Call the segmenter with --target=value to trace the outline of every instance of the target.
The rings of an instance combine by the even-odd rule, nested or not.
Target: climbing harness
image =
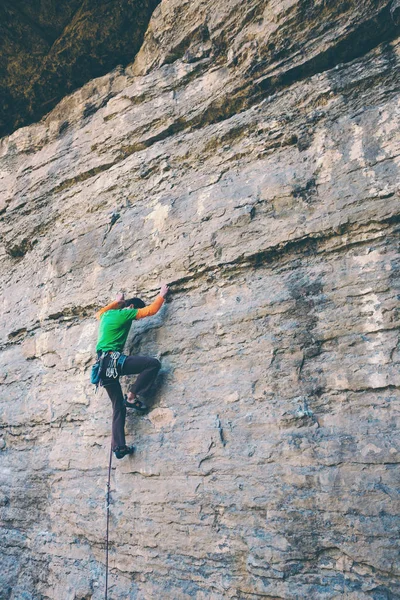
[[[109,466],[108,475],[107,489],[106,500],[106,510],[107,514],[106,521],[106,563],[105,586],[105,600],[107,600],[108,596],[108,568],[109,546],[109,528],[110,506],[110,483],[112,463],[112,455],[113,453],[111,445],[110,450]]]
[[[92,384],[96,385],[96,393],[99,385],[104,385],[102,379],[103,364],[106,357],[110,355],[110,360],[107,366],[105,377],[107,379],[117,379],[121,374],[127,356],[119,352],[105,352],[99,351],[96,363],[92,366],[90,379]]]

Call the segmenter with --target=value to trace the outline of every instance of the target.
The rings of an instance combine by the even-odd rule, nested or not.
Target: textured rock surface
[[[60,103],[45,120],[2,140],[0,170],[2,236],[1,415],[2,598],[102,599],[104,575],[105,495],[111,407],[104,391],[95,396],[88,380],[96,338],[95,310],[122,289],[153,298],[162,279],[171,282],[171,300],[159,315],[135,326],[128,344],[133,352],[161,354],[163,370],[149,416],[127,418],[128,439],[137,444],[137,455],[113,465],[110,598],[222,600],[265,598],[382,599],[399,598],[399,303],[399,41],[389,2],[208,2],[162,2],[155,12],[135,65],[94,81]]]
[[[57,0],[3,0],[0,5],[0,135],[9,134],[18,127],[37,120],[54,107],[63,96],[79,87],[91,79],[103,75],[119,64],[125,66],[133,60],[141,45],[151,14],[159,0],[121,0],[114,2],[103,0]]]

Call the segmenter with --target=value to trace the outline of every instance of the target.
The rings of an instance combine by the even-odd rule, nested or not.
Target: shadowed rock
[[[90,80],[106,73],[119,64],[125,65],[132,61],[140,47],[151,15],[160,0],[122,0],[118,2],[108,2],[104,0],[74,0],[57,2],[53,0],[42,2],[31,0],[6,0],[0,7],[0,137],[23,125],[39,119],[56,105],[61,98]]]

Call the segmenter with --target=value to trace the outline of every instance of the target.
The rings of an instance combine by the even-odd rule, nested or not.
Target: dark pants
[[[125,361],[121,375],[139,374],[134,384],[130,386],[129,391],[136,395],[146,395],[155,379],[161,366],[160,362],[155,358],[140,356],[128,356]],[[119,379],[104,379],[103,384],[111,400],[113,409],[112,434],[112,448],[119,446],[125,446],[125,430],[124,432],[126,413],[126,409],[123,403],[123,395]],[[102,372],[106,370],[109,361],[106,357],[103,367]]]

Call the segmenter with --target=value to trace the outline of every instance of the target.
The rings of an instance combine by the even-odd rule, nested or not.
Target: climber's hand
[[[165,298],[169,290],[168,286],[166,284],[162,284],[160,291],[160,297],[161,295],[164,299]]]
[[[124,295],[124,293],[118,293],[116,297],[116,301],[120,304],[123,304],[125,300]]]

